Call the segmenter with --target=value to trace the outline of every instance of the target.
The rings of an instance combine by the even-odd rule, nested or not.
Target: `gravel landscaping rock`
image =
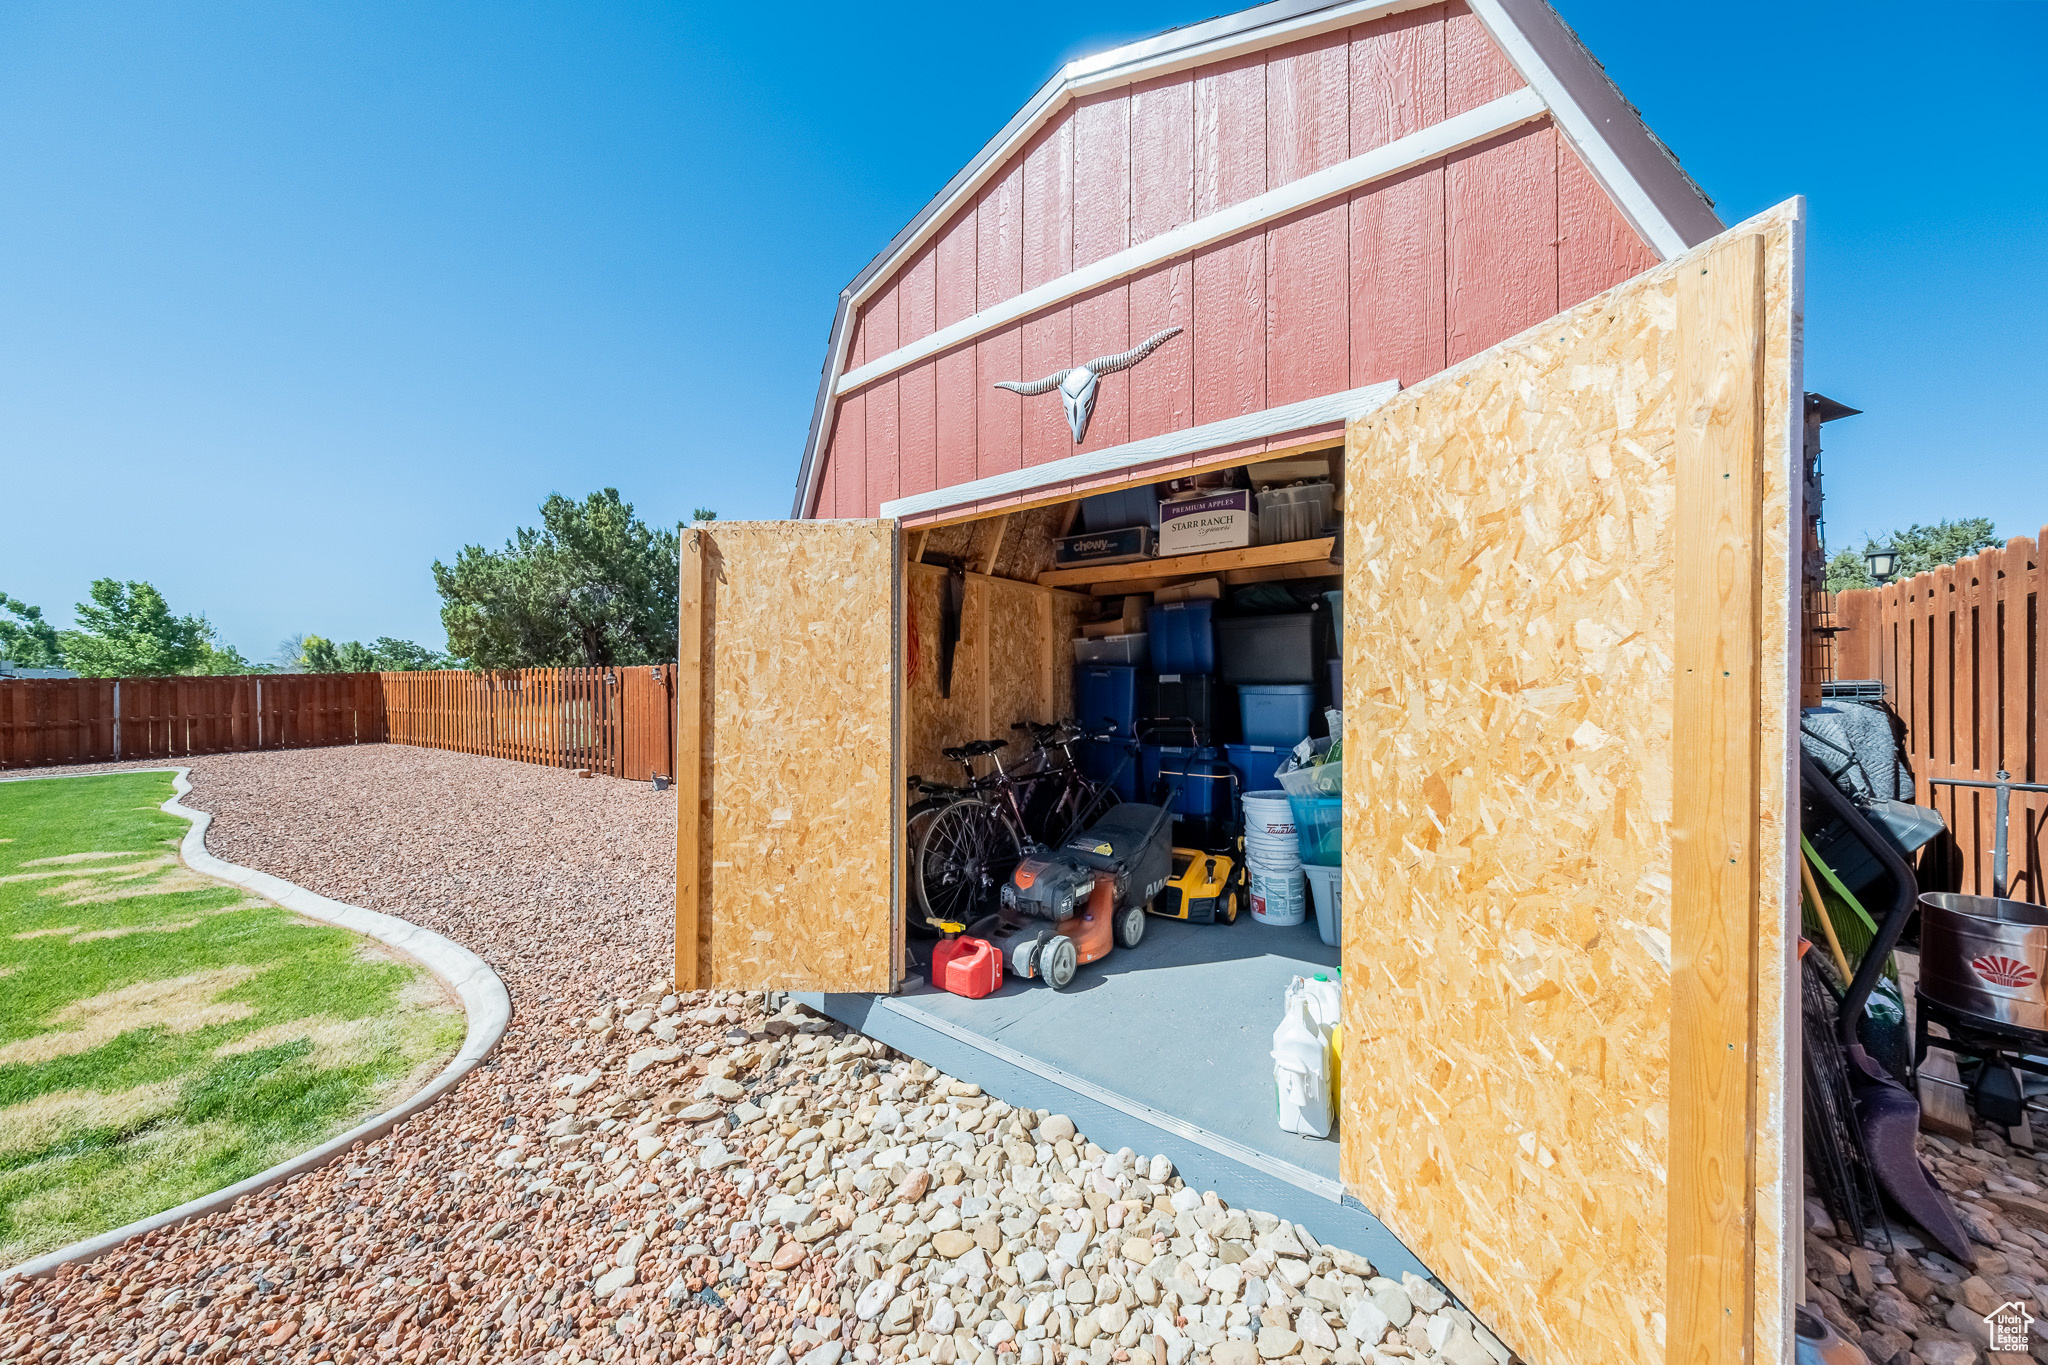
[[[2029,1359],[2048,1363],[2048,1320],[2033,1323],[2029,1353],[1989,1353],[1984,1316],[2010,1300],[2022,1300],[2038,1320],[2048,1299],[2048,1166],[2034,1152],[2015,1147],[1991,1127],[1979,1127],[1972,1143],[1922,1131],[1920,1155],[1956,1204],[1975,1245],[1975,1267],[1963,1266],[1925,1244],[1909,1225],[1894,1223],[1889,1250],[1875,1232],[1870,1246],[1856,1246],[1840,1231],[1810,1187],[1806,1205],[1807,1302],[1878,1365],[2017,1365]]]
[[[445,1100],[325,1169],[46,1280],[0,1284],[0,1358],[119,1362],[163,1360],[603,1360],[1010,1365],[1246,1365],[1258,1359],[1326,1365],[1508,1358],[1492,1337],[1423,1280],[1403,1286],[1285,1222],[1185,1186],[1164,1156],[1098,1148],[1066,1116],[1017,1108],[830,1022],[747,993],[671,991],[673,797],[623,783],[436,751],[374,746],[194,759],[191,804],[216,813],[210,844],[221,856],[433,928],[486,957],[512,990],[515,1020],[496,1053]]]

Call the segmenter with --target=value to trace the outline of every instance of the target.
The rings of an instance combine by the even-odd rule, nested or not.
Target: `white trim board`
[[[944,228],[957,208],[977,194],[1010,157],[1075,100],[1090,95],[1424,7],[1437,0],[1356,0],[1247,28],[1239,22],[1257,10],[1230,15],[1069,62],[1043,86],[1023,112],[986,144],[967,174],[947,187],[909,234],[890,245],[884,256],[897,260],[915,252]],[[855,310],[893,278],[888,271],[877,271],[856,283],[845,297]],[[1217,36],[1203,36],[1203,29],[1222,29]]]
[[[1662,210],[1626,168],[1563,81],[1553,73],[1498,0],[1466,0],[1513,67],[1548,108],[1567,139],[1580,153],[1594,177],[1639,232],[1667,262],[1690,249]]]
[[[1409,135],[1183,225],[1007,299],[841,375],[833,392],[841,396],[936,354],[1073,297],[1293,213],[1318,202],[1341,195],[1476,144],[1546,116],[1548,109],[1536,90],[1526,87]]]
[[[1111,474],[1152,463],[1333,422],[1348,422],[1376,411],[1400,391],[1399,381],[1388,381],[1225,419],[1205,425],[1130,442],[887,502],[879,508],[881,517],[903,518],[1031,491],[1050,485]]]

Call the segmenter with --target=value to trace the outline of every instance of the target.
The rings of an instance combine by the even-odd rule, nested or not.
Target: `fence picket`
[[[635,781],[673,773],[674,664],[654,668],[538,669],[478,675],[457,670],[386,674],[138,678],[133,679],[0,679],[0,769],[111,761],[118,720],[121,759],[174,759],[197,754],[386,742],[497,757],[547,766],[579,767]]]
[[[1977,894],[1991,893],[1995,796],[1989,789],[1930,785],[1929,778],[1994,782],[2002,769],[2017,783],[2048,783],[2042,747],[2048,736],[2048,642],[2043,639],[2043,609],[2048,597],[2048,527],[2037,538],[2018,537],[1947,566],[1873,589],[1841,593],[1835,602],[1837,674],[1844,678],[1878,678],[1907,728],[1906,752],[1919,778],[1918,799],[1943,813],[1953,838],[1927,871],[1927,880]],[[2048,904],[2048,864],[2042,851],[2048,825],[2048,793],[2013,792],[2008,821],[2008,896]]]

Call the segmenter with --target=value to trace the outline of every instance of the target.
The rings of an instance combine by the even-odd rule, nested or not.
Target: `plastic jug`
[[[1302,993],[1320,1035],[1327,1041],[1341,1024],[1342,1016],[1341,987],[1326,974],[1318,974],[1312,978],[1302,981]]]
[[[933,951],[931,981],[935,987],[970,998],[983,998],[1002,986],[1003,956],[991,943],[979,938],[964,937],[937,944]]]
[[[1284,1131],[1319,1138],[1328,1138],[1332,1127],[1330,1074],[1327,1065],[1328,1045],[1311,1018],[1305,997],[1291,997],[1281,1023],[1275,1032],[1272,1052],[1278,1125]]]

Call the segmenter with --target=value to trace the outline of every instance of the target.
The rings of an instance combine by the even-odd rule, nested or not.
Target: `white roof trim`
[[[1340,195],[1483,141],[1546,115],[1546,105],[1533,89],[1526,88],[1163,233],[996,304],[842,375],[834,391],[841,396],[933,355],[1080,294],[1300,210],[1319,201]]]
[[[1628,171],[1563,81],[1542,61],[1531,43],[1497,0],[1465,0],[1509,61],[1548,106],[1559,127],[1581,154],[1593,174],[1635,228],[1667,262],[1685,253],[1690,247],[1641,184]]]
[[[982,150],[973,174],[951,186],[916,230],[887,249],[887,258],[911,255],[944,228],[960,205],[977,194],[1019,148],[1077,98],[1313,36],[1433,4],[1438,0],[1349,0],[1338,5],[1246,30],[1236,23],[1244,14],[1229,16],[1069,62],[1042,89],[1028,117],[1009,125]],[[888,283],[889,274],[871,269],[849,295],[855,309]],[[1222,35],[1203,39],[1201,31],[1231,25]],[[1162,40],[1173,40],[1174,45],[1162,50]]]
[[[1353,420],[1377,410],[1399,392],[1399,381],[1390,381],[1305,400],[999,474],[884,503],[879,510],[882,517],[901,518],[963,506],[980,501],[1035,491],[1049,485],[1117,473],[1141,466],[1312,427]]]

